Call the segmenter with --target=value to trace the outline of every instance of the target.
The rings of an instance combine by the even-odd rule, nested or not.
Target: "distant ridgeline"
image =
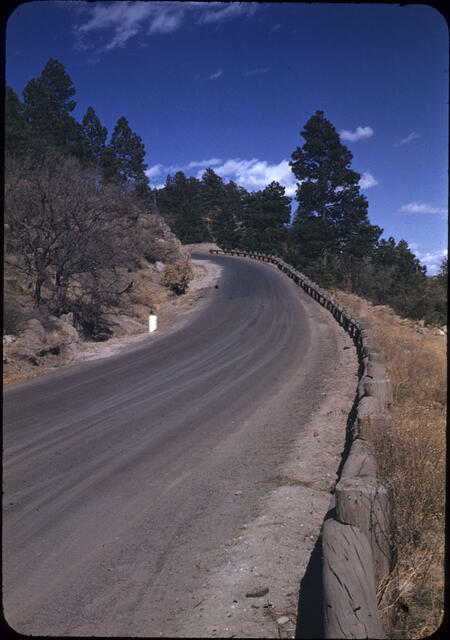
[[[200,179],[185,176],[181,171],[168,177],[163,188],[151,190],[146,172],[145,150],[141,137],[132,131],[125,116],[119,119],[107,143],[108,133],[91,106],[79,124],[71,114],[75,107],[73,83],[60,62],[50,58],[40,77],[29,82],[22,93],[22,101],[10,87],[6,87],[6,123],[5,128],[6,176],[27,175],[36,183],[45,178],[37,176],[47,166],[46,180],[52,180],[52,168],[71,161],[81,189],[90,184],[90,193],[121,201],[123,218],[132,221],[144,209],[160,214],[183,244],[214,241],[221,247],[276,254],[324,287],[340,288],[367,298],[376,304],[389,304],[398,314],[440,325],[447,323],[447,258],[443,262],[438,276],[430,278],[404,240],[382,239],[383,230],[368,220],[368,200],[359,190],[360,175],[351,168],[352,154],[342,143],[333,125],[318,111],[309,119],[301,133],[304,143],[293,151],[290,166],[297,180],[296,213],[291,217],[291,199],[285,195],[285,189],[276,180],[262,190],[251,192],[231,181],[226,183],[209,167]],[[8,218],[8,212],[5,220],[11,232],[26,233],[26,227]],[[27,268],[38,269],[39,258],[34,256]]]

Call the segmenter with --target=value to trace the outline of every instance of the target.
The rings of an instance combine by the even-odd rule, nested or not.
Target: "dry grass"
[[[446,412],[447,378],[446,337],[434,335],[412,322],[402,320],[386,307],[375,307],[354,295],[338,293],[343,303],[353,308],[356,314],[368,320],[386,357],[389,376],[392,380],[394,393],[393,424],[390,432],[375,438],[375,443],[380,474],[392,481],[394,490],[394,540],[397,550],[397,563],[395,569],[384,585],[380,585],[380,607],[383,612],[389,636],[395,638],[423,638],[434,632],[442,622],[444,573]]]

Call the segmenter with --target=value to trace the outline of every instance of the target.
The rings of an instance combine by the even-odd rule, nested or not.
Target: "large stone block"
[[[347,476],[341,478],[336,486],[335,496],[336,516],[338,521],[358,528],[366,535],[371,543],[376,581],[379,581],[388,575],[391,568],[391,509],[392,493],[390,485],[381,481],[378,477],[360,476],[353,477]]]
[[[332,519],[327,519],[324,524],[322,538],[323,562],[322,568],[323,590],[323,617],[325,638],[364,638],[379,639],[385,637],[380,614],[378,610],[373,565],[373,558],[371,546],[368,537],[356,527],[343,524]]]

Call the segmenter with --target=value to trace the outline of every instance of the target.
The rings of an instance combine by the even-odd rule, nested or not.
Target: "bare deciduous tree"
[[[106,273],[130,261],[129,242],[133,203],[123,196],[114,185],[102,185],[98,175],[82,172],[78,163],[74,158],[64,158],[52,152],[42,167],[28,166],[22,161],[9,161],[7,165],[5,189],[6,260],[13,256],[12,263],[32,279],[34,306],[39,307],[44,300],[43,287],[50,293],[50,299],[45,300],[56,314],[64,313],[77,302],[77,291],[81,290],[85,281],[95,281],[98,301],[102,301],[102,295],[109,299],[114,293],[114,287],[110,281],[102,287],[101,282]]]

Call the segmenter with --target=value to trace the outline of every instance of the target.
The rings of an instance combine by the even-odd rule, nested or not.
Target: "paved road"
[[[305,408],[311,410],[320,389],[318,381],[327,372],[314,331],[315,304],[273,266],[242,259],[207,256],[225,268],[219,287],[211,292],[211,301],[191,325],[147,346],[106,359],[79,364],[9,388],[4,393],[4,502],[3,547],[4,614],[8,623],[22,634],[164,636],[165,621],[181,613],[188,597],[246,519],[257,512],[259,500],[269,488],[267,484],[287,445],[299,432],[284,429],[281,419],[263,431],[254,417],[256,409],[271,407],[293,376],[304,377]]]

